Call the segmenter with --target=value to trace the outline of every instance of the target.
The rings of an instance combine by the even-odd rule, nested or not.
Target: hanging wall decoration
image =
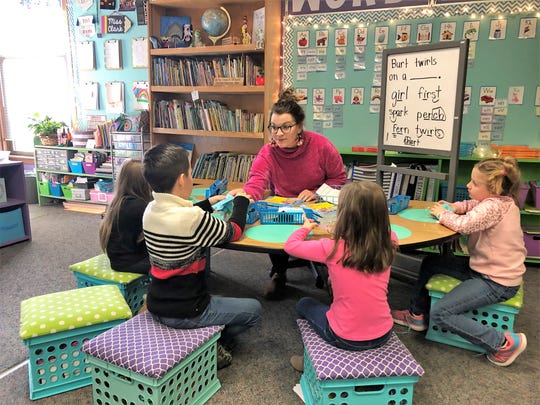
[[[100,9],[105,10],[115,10],[116,8],[116,0],[100,0]]]
[[[102,24],[102,34],[116,34],[128,32],[132,25],[131,20],[126,16],[122,14],[114,13],[116,14],[106,15],[102,16],[101,20]]]

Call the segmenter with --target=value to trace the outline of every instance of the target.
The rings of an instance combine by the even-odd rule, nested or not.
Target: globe
[[[205,11],[202,16],[201,21],[202,26],[204,30],[208,33],[209,37],[215,45],[216,41],[226,35],[230,28],[231,20],[229,14],[225,8],[221,7],[222,8],[212,8]]]

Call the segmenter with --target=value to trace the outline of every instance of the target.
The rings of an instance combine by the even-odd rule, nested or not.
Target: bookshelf
[[[27,202],[25,183],[24,166],[22,162],[16,161],[9,161],[4,163],[0,163],[0,177],[2,180],[0,186],[0,247],[9,245],[26,240],[31,240],[31,231],[29,210]]]
[[[267,140],[265,128],[267,119],[266,113],[277,98],[280,82],[280,72],[281,2],[269,0],[226,0],[222,1],[208,0],[155,0],[148,3],[148,35],[160,37],[162,16],[189,16],[194,30],[200,30],[205,46],[195,47],[149,49],[150,117],[150,137],[152,145],[164,142],[188,143],[193,145],[192,165],[201,155],[217,152],[231,152],[243,154],[256,154]],[[202,27],[201,18],[206,9],[224,7],[231,17],[231,28],[226,36],[239,37],[240,44],[223,45],[220,39],[214,46]],[[248,21],[248,32],[252,34],[254,11],[265,8],[264,46],[256,42],[253,33],[251,43],[242,43],[242,25],[245,15]],[[264,84],[255,84],[256,66],[264,71]],[[170,117],[171,110],[183,112]]]
[[[89,194],[93,187],[93,183],[99,180],[113,180],[113,168],[110,162],[111,152],[111,148],[103,149],[91,149],[79,147],[34,145],[35,165],[37,178],[38,200],[39,204],[42,205],[59,201],[71,202],[72,201],[91,204],[106,205],[108,202],[98,202],[92,201]],[[87,162],[80,162],[75,166],[70,160],[77,154],[99,154],[104,158],[104,162],[101,166],[97,165],[84,167]],[[83,187],[66,188],[61,180],[66,176],[87,179],[87,185]]]

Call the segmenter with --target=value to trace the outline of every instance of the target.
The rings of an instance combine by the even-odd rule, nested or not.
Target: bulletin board
[[[343,154],[354,154],[353,147],[377,147],[379,135],[384,50],[401,49],[421,45],[429,46],[468,38],[470,42],[465,85],[461,141],[475,143],[482,139],[496,145],[525,145],[540,148],[540,117],[536,93],[540,83],[540,22],[533,11],[526,13],[527,0],[467,3],[468,11],[464,14],[462,5],[437,5],[432,7],[433,14],[428,17],[422,13],[423,8],[404,8],[284,16],[283,37],[283,74],[282,87],[293,86],[303,100],[303,107],[306,113],[305,128],[324,134]],[[518,97],[510,97],[511,89]]]

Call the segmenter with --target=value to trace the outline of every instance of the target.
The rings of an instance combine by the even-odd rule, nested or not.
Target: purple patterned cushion
[[[408,350],[393,332],[388,342],[383,346],[373,349],[362,351],[351,351],[340,349],[329,344],[319,337],[306,320],[297,318],[297,323],[299,327],[305,348],[313,365],[318,380],[354,379],[397,376],[420,376],[424,374],[424,370]]]
[[[219,325],[193,329],[176,329],[168,327],[154,320],[149,312],[144,312],[92,339],[83,345],[82,350],[89,355],[109,363],[151,378],[159,379],[169,370],[176,366],[179,362],[209,340],[225,327]]]

